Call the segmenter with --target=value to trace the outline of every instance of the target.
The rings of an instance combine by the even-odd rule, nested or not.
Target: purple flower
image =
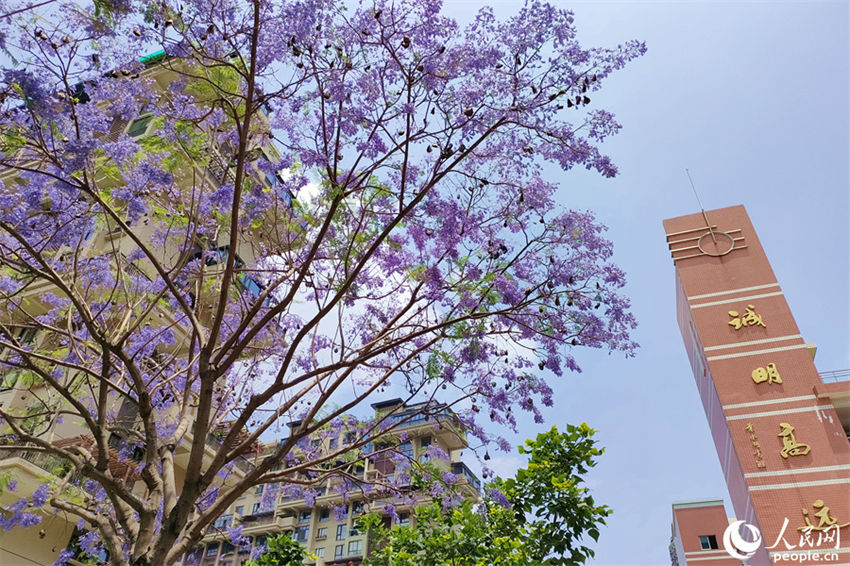
[[[45,483],[40,485],[32,494],[32,507],[39,508],[45,505],[48,500],[49,496],[48,488],[48,484]]]
[[[387,503],[382,508],[384,513],[394,522],[398,522],[398,515],[395,506],[391,503]]]
[[[510,509],[512,506],[510,502],[507,498],[504,493],[499,490],[494,488],[490,488],[487,492],[487,497],[497,504],[508,509]]]
[[[75,556],[75,552],[66,548],[61,551],[58,558],[53,566],[66,566]]]
[[[441,478],[444,483],[450,485],[458,481],[458,476],[450,471],[448,470],[443,470],[441,473]]]

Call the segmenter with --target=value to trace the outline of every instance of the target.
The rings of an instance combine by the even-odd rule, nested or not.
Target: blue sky
[[[573,9],[580,38],[585,45],[610,46],[634,38],[646,41],[649,53],[614,76],[593,100],[615,113],[625,128],[604,146],[620,167],[620,176],[611,181],[580,170],[561,175],[561,202],[573,208],[595,210],[615,243],[615,259],[629,274],[628,292],[640,324],[635,337],[642,345],[637,358],[628,360],[598,352],[579,353],[585,371],[560,380],[555,407],[547,412],[547,426],[585,421],[595,428],[606,452],[587,478],[597,500],[615,509],[599,541],[593,565],[667,564],[672,501],[728,496],[675,319],[673,266],[665,244],[662,219],[699,211],[684,170],[689,168],[706,209],[745,204],[805,339],[819,344],[815,363],[820,371],[850,368],[848,353],[848,240],[848,129],[848,3],[833,3],[555,2]],[[484,1],[446,1],[446,9],[464,22]],[[496,469],[506,475],[522,463],[518,456],[497,456]],[[520,2],[490,2],[500,17],[513,13]],[[525,423],[515,440],[533,436],[546,427]]]

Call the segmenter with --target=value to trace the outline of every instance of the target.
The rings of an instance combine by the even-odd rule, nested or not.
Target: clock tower
[[[823,564],[820,553],[838,554],[838,559],[828,563],[850,563],[850,444],[835,405],[813,364],[814,346],[803,339],[743,205],[664,220],[666,239],[675,265],[677,318],[737,518],[757,528],[763,538],[761,546],[749,556],[749,564],[782,564],[792,552],[798,564]],[[850,383],[837,384],[850,400]],[[742,538],[752,540],[754,531],[743,528]]]

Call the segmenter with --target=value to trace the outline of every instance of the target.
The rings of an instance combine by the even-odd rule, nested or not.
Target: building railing
[[[413,411],[396,414],[388,416],[385,421],[388,426],[396,425],[396,428],[404,428],[416,426],[429,422],[434,422],[438,420],[448,420],[454,417],[454,413],[449,409],[442,409],[433,413],[417,412]]]
[[[222,437],[214,432],[210,432],[206,438],[206,443],[208,447],[217,452],[221,446],[223,441]],[[243,456],[237,456],[233,461],[236,467],[246,473],[251,471],[253,467],[251,463]]]
[[[72,466],[71,462],[66,459],[56,455],[39,450],[29,449],[25,446],[12,448],[4,447],[0,446],[0,461],[15,458],[20,458],[53,475],[60,477],[64,477],[66,473],[70,470]]]
[[[469,481],[470,485],[474,487],[476,491],[480,491],[481,487],[481,482],[473,472],[462,462],[454,462],[451,466],[451,470],[453,474],[464,477]]]
[[[241,519],[241,524],[246,527],[252,526],[269,524],[275,521],[275,511],[267,511],[254,514],[242,516]]]
[[[837,382],[850,381],[850,369],[845,369],[841,370],[836,370],[824,372],[819,372],[819,375],[823,383],[833,383]]]

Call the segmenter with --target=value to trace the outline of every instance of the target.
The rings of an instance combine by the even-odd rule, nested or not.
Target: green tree
[[[438,503],[417,508],[413,525],[388,529],[376,515],[365,518],[361,527],[369,529],[376,546],[367,562],[372,566],[487,566],[527,566],[534,565],[563,566],[583,564],[595,552],[583,543],[586,536],[597,541],[600,527],[611,512],[609,507],[596,504],[583,483],[583,477],[602,452],[593,438],[594,430],[584,423],[578,426],[568,425],[566,432],[560,433],[556,427],[529,440],[519,450],[530,457],[527,467],[519,470],[514,478],[506,479],[497,478],[486,487],[484,501],[479,505],[467,503],[445,512]]]
[[[289,533],[284,533],[277,536],[267,539],[265,551],[256,559],[248,562],[246,566],[302,566],[307,555],[303,546],[293,539]]]

